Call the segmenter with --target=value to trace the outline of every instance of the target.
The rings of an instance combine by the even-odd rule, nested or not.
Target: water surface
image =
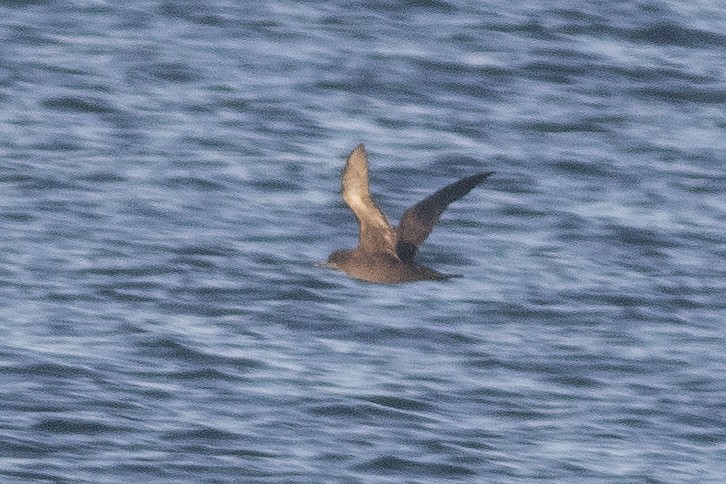
[[[710,2],[528,2],[503,5],[461,1],[336,1],[306,6],[282,0],[259,5],[234,2],[58,2],[9,2],[0,8],[0,229],[0,475],[5,482],[533,482],[720,482],[726,474],[725,298],[726,9]],[[422,261],[438,270],[465,276],[450,282],[384,286],[362,283],[314,266],[335,249],[354,245],[358,227],[339,197],[339,175],[347,152],[362,141],[370,153],[373,191],[394,224],[406,208],[452,180],[488,169],[497,174],[449,209],[421,252]]]

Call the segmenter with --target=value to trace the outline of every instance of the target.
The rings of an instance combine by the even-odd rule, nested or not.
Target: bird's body
[[[404,262],[399,258],[385,252],[368,252],[358,249],[336,251],[329,257],[328,266],[345,272],[352,277],[370,282],[383,283],[398,283],[422,280],[441,280],[450,278],[455,276],[446,275],[414,262]]]
[[[460,198],[487,178],[492,172],[481,173],[465,178],[443,188],[406,211],[398,228],[392,229],[386,217],[373,200],[369,187],[367,155],[362,144],[352,151],[347,160],[342,176],[341,188],[343,199],[358,219],[360,231],[358,248],[350,250],[340,250],[331,254],[327,263],[328,267],[344,271],[352,277],[370,282],[383,283],[398,283],[425,280],[440,280],[455,277],[441,273],[419,264],[414,260],[418,250],[430,233],[443,212],[450,203]]]

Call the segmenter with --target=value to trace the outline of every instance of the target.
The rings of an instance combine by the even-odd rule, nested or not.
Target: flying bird
[[[342,173],[341,189],[343,200],[353,212],[359,223],[359,241],[356,249],[335,251],[328,257],[327,267],[340,270],[357,279],[377,283],[399,283],[426,280],[443,280],[458,276],[441,273],[415,262],[417,252],[428,236],[449,204],[465,195],[488,178],[494,172],[483,172],[464,178],[441,189],[410,208],[405,212],[398,227],[393,229],[384,214],[374,201],[369,188],[368,161],[363,144],[359,144],[349,155]]]

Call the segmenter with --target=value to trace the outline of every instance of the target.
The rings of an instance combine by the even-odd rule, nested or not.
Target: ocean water
[[[703,1],[555,2],[394,1],[250,2],[16,0],[0,6],[0,473],[1,482],[309,482],[344,483],[524,482],[719,483],[726,472],[726,5]],[[449,209],[419,255],[423,262],[460,280],[374,286],[314,265],[335,249],[354,246],[358,227],[339,195],[339,174],[349,150],[362,141],[370,153],[372,190],[394,224],[406,208],[448,182],[487,169],[497,173]]]

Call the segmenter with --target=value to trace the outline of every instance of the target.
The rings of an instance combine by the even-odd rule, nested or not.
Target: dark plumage
[[[447,279],[455,276],[443,274],[415,262],[415,257],[419,248],[430,234],[446,207],[466,194],[486,179],[493,172],[483,172],[460,180],[443,188],[404,212],[400,225],[396,230],[392,229],[384,214],[375,203],[369,190],[368,163],[364,147],[361,143],[350,153],[342,174],[342,197],[358,219],[360,231],[358,247],[352,250],[339,250],[330,255],[327,263],[328,267],[340,270],[355,278],[375,283],[398,283],[422,280],[438,280]]]

